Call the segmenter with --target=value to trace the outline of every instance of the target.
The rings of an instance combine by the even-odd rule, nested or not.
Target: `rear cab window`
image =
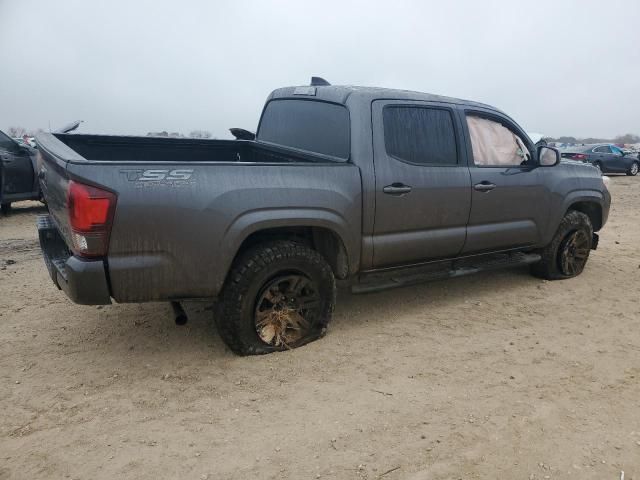
[[[444,166],[458,165],[458,155],[456,143],[456,136],[452,114],[449,110],[422,106],[389,105],[384,107],[383,116],[385,149],[388,155],[398,160],[417,165]]]
[[[305,151],[322,155],[345,161],[349,159],[350,149],[350,126],[349,113],[346,107],[338,104],[314,100],[282,99],[276,99],[268,102],[263,112],[257,135],[258,141]]]

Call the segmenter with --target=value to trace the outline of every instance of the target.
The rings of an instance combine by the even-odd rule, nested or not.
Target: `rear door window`
[[[342,105],[318,101],[287,99],[270,101],[264,109],[256,140],[329,156],[344,160],[349,159],[350,145],[350,127],[348,110]]]
[[[455,130],[452,115],[450,110],[417,106],[386,106],[383,111],[384,137],[387,154],[399,160],[421,165],[456,165],[458,161]]]

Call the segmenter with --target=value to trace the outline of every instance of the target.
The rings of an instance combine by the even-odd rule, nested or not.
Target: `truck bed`
[[[360,258],[362,195],[360,169],[352,163],[254,141],[212,140],[60,134],[39,134],[39,176],[50,215],[40,230],[52,277],[59,287],[77,293],[68,295],[79,303],[109,303],[109,297],[121,302],[216,297],[238,248],[255,233],[261,230],[304,226],[337,232],[349,255],[349,272],[356,272]],[[107,254],[100,258],[84,258],[72,252],[68,193],[72,181],[112,192],[116,198]],[[91,278],[91,285],[80,283],[80,278]]]
[[[51,136],[71,149],[86,161],[99,162],[173,162],[178,163],[201,162],[253,162],[257,163],[272,162],[314,162],[327,160],[323,156],[253,141],[241,140],[211,140],[178,138],[66,134],[51,134]],[[68,158],[69,161],[77,161],[77,158]]]

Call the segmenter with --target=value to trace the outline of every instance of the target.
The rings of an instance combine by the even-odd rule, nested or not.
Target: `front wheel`
[[[252,247],[235,262],[223,289],[216,317],[216,323],[221,336],[232,351],[240,355],[262,354],[295,348],[317,339],[324,335],[335,305],[336,289],[333,272],[322,255],[308,246],[288,241],[275,241]]]
[[[637,162],[633,162],[630,167],[626,174],[629,176],[635,176],[638,174],[639,170],[639,163]]]
[[[531,266],[532,275],[551,280],[572,278],[580,274],[586,265],[592,245],[593,229],[590,219],[586,214],[573,210],[567,213],[562,220],[550,244],[541,250],[542,259],[537,263]]]

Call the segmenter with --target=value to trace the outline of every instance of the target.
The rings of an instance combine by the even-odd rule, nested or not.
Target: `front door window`
[[[519,166],[530,162],[531,154],[520,137],[502,124],[492,120],[473,115],[467,115],[467,121],[472,144],[474,164],[478,166],[501,167]]]

